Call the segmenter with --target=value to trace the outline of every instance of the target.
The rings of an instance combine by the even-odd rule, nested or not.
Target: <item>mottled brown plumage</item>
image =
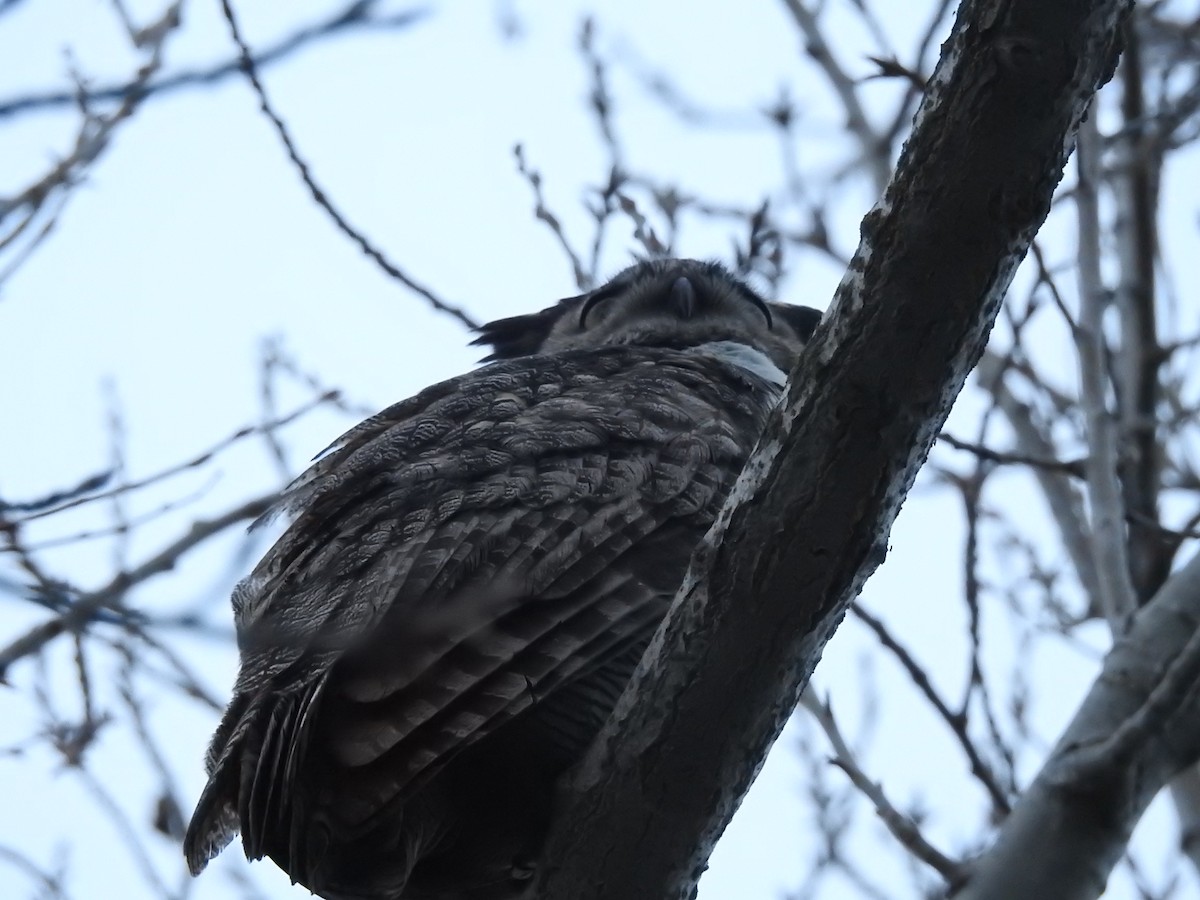
[[[294,517],[288,529],[232,595],[242,659],[234,696],[208,751],[209,780],[188,830],[184,851],[196,873],[240,830],[248,858],[268,856],[314,893],[337,900],[479,900],[517,896],[530,877],[549,820],[555,780],[578,758],[607,716],[669,604],[695,546],[718,512],[777,397],[783,377],[820,315],[809,309],[767,303],[718,266],[684,259],[636,265],[597,290],[537,313],[490,323],[476,342],[491,345],[495,362],[395,405],[350,430],[286,491],[279,510]]]

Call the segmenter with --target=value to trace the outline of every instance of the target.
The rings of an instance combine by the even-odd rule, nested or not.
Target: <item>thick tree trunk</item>
[[[967,0],[962,6],[891,184],[879,206],[864,219],[860,246],[828,317],[793,375],[786,401],[754,454],[724,513],[698,552],[675,605],[609,724],[570,786],[533,893],[540,900],[666,900],[691,897],[709,854],[790,713],[827,640],[885,551],[892,521],[967,375],[979,356],[1010,279],[1047,212],[1079,123],[1095,90],[1112,74],[1121,19],[1130,0]]]

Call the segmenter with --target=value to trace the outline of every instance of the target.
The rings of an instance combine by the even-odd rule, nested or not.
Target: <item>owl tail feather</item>
[[[239,820],[237,807],[242,751],[251,724],[257,716],[255,706],[245,694],[234,697],[221,720],[208,749],[206,763],[209,779],[200,797],[184,838],[183,849],[191,874],[196,875],[232,841],[239,831]]]
[[[233,839],[239,831],[236,810],[227,795],[228,787],[224,782],[232,779],[215,777],[210,779],[200,799],[185,836],[184,850],[189,870],[193,876],[200,874],[210,860],[216,857]]]
[[[296,864],[301,862],[294,851],[288,852],[286,839],[289,831],[304,825],[296,820],[292,787],[303,755],[317,699],[325,682],[324,672],[303,682],[300,690],[286,693],[265,692],[252,697],[242,694],[234,698],[214,736],[208,755],[209,779],[197,805],[185,837],[184,850],[191,873],[198,874],[241,830],[247,858],[256,859],[270,853],[293,877],[297,877]]]

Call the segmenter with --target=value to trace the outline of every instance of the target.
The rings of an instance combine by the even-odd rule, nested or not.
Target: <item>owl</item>
[[[475,343],[491,347],[489,364],[397,403],[347,432],[283,493],[278,510],[291,524],[232,596],[240,653],[240,675],[206,758],[209,777],[184,840],[190,869],[198,873],[239,831],[248,858],[270,857],[293,879],[327,900],[496,900],[520,896],[530,883],[551,818],[557,779],[581,756],[614,706],[681,582],[693,550],[717,515],[820,315],[813,309],[768,302],[718,264],[684,259],[637,263],[597,289],[544,310],[486,324]]]

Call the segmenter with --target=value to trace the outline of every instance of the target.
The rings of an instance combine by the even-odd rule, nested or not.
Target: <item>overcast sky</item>
[[[111,409],[119,408],[130,477],[141,477],[192,456],[262,415],[259,362],[267,338],[367,411],[475,365],[466,329],[390,281],[335,230],[308,197],[243,80],[147,102],[74,195],[53,235],[0,291],[0,492],[7,500],[39,496],[111,464]],[[515,172],[514,145],[542,172],[549,201],[577,241],[591,235],[580,197],[603,178],[605,159],[585,104],[589,78],[576,49],[582,17],[597,10],[601,45],[674,73],[692,94],[718,110],[762,108],[786,85],[803,104],[809,142],[801,152],[808,167],[839,157],[841,117],[818,84],[779,2],[725,2],[516,3],[520,33],[505,37],[503,6],[466,2],[431,5],[428,16],[405,31],[331,39],[266,72],[266,85],[322,183],[351,219],[417,278],[482,320],[537,309],[576,291],[570,268],[547,228],[533,218],[529,185]],[[897,687],[901,675],[852,622],[832,641],[814,683],[829,694],[851,733],[863,715],[862,680],[881,689],[875,737],[863,760],[900,803],[934,810],[928,833],[947,851],[960,853],[980,830],[983,798],[964,775],[964,763],[922,707]],[[37,746],[0,759],[0,842],[50,867],[65,854],[73,897],[152,898],[152,890],[80,779]],[[956,499],[923,480],[894,529],[890,557],[864,591],[863,602],[883,614],[953,697],[963,684],[962,655],[939,652],[963,641]],[[701,900],[769,900],[797,887],[819,847],[807,826],[795,730],[788,729],[718,850],[701,885]],[[781,178],[778,144],[739,119],[700,137],[647,100],[628,77],[617,77],[618,126],[633,163],[733,202],[752,203]],[[127,78],[138,63],[108,4],[94,0],[36,0],[0,17],[0,100],[66,84],[64,50],[95,83]],[[278,483],[282,475],[262,444],[249,442],[208,465],[136,498],[134,513],[199,493],[193,503],[139,531],[126,547],[102,540],[74,543],[46,558],[83,587],[103,583],[119,552],[136,563],[202,520]],[[181,571],[148,582],[135,596],[158,614],[201,608],[214,637],[171,636],[214,693],[226,696],[236,667],[224,595],[261,548],[232,533],[191,556]],[[70,146],[78,118],[70,109],[0,121],[0,198],[24,187]],[[170,691],[147,686],[155,732],[166,742],[185,802],[192,803],[203,783],[202,752],[216,717]],[[1033,720],[1050,741],[1092,680],[1100,629],[1071,650],[1038,657],[1036,683],[1054,685],[1035,705]],[[158,786],[122,730],[111,729],[88,759],[139,827],[148,821]],[[212,62],[232,53],[217,1],[192,1],[167,56],[168,69]],[[329,3],[240,4],[245,34],[258,47],[327,12]],[[826,308],[842,271],[814,253],[795,256],[781,299]],[[16,690],[0,690],[0,747],[38,730],[32,664],[11,673]],[[286,430],[292,472],[353,420],[322,411]],[[854,249],[858,221],[874,200],[865,188],[850,192],[828,227],[843,252]],[[1175,824],[1160,800],[1138,833],[1151,861],[1170,857]],[[688,256],[726,256],[735,232],[711,224],[689,226],[681,251]],[[46,617],[35,606],[0,598],[0,643]],[[910,880],[894,852],[873,861],[873,880],[904,897]],[[172,887],[182,879],[175,845],[156,837],[149,842],[152,865]],[[223,859],[193,887],[195,898],[228,897],[233,860]],[[253,870],[272,897],[305,896],[265,862]],[[52,653],[63,704],[73,704],[70,647]],[[605,271],[619,270],[635,247],[630,231],[614,233]],[[0,896],[34,896],[33,889],[0,862]],[[897,14],[887,20],[897,45],[909,47],[920,22]],[[83,515],[30,533],[39,540],[97,524]],[[278,398],[285,411],[309,396],[295,384]],[[862,816],[857,829],[881,847],[880,825]],[[160,7],[144,0],[129,6],[143,22]],[[1108,896],[1134,897],[1129,883],[1118,877]],[[1000,650],[987,663],[999,674],[1012,662]],[[101,658],[97,670],[111,682],[115,661]],[[849,45],[867,47],[858,31],[846,28]],[[834,883],[821,897],[853,896]],[[1200,897],[1190,886],[1175,897]]]

